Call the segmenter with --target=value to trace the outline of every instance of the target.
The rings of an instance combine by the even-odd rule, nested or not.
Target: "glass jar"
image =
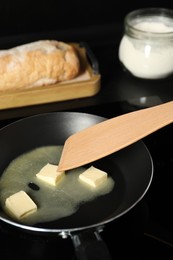
[[[124,22],[124,34],[120,42],[119,49],[119,59],[123,66],[128,71],[133,75],[140,78],[153,79],[165,78],[170,76],[173,72],[173,11],[168,9],[160,8],[146,8],[142,9],[136,10],[126,15]]]

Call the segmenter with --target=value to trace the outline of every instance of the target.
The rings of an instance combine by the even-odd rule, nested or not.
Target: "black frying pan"
[[[70,216],[48,223],[39,223],[33,227],[18,223],[6,216],[2,210],[0,210],[0,220],[16,227],[27,231],[56,234],[63,236],[61,237],[71,236],[76,250],[78,259],[102,259],[106,260],[109,256],[109,252],[104,251],[105,245],[101,239],[99,231],[105,224],[118,218],[134,207],[145,195],[151,183],[153,175],[153,163],[149,152],[142,141],[139,141],[134,144],[116,153],[95,162],[91,164],[108,172],[115,181],[116,184],[111,192],[81,206],[77,212]],[[63,145],[68,136],[87,127],[105,120],[105,118],[93,115],[83,113],[67,112],[56,112],[29,117],[18,121],[5,127],[0,130],[0,146],[1,150],[0,167],[0,175],[12,159],[36,147],[48,145]],[[85,248],[84,243],[85,240],[83,234],[88,236],[88,232],[92,234],[92,240],[97,240],[94,249],[92,247],[92,257],[88,252],[81,256],[80,247],[82,243],[82,250]],[[95,254],[95,250],[100,243],[99,249]],[[86,258],[87,253],[90,257]],[[100,251],[100,256],[97,255]]]

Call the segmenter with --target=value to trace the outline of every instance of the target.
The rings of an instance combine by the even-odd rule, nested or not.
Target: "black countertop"
[[[85,98],[21,108],[2,110],[0,112],[0,127],[5,125],[20,118],[41,113],[59,111],[80,111],[100,115],[109,118],[128,112],[155,105],[172,100],[173,96],[173,79],[161,80],[145,80],[134,78],[123,70],[118,59],[118,48],[122,33],[122,26],[111,24],[101,26],[87,27],[84,29],[74,29],[73,31],[51,32],[40,34],[12,36],[0,39],[0,47],[8,47],[42,38],[53,38],[76,42],[85,41],[89,44],[98,61],[101,75],[101,88],[99,93],[93,97]],[[145,138],[144,141],[152,155],[154,163],[154,177],[150,188],[142,202],[129,213],[119,220],[107,226],[103,234],[114,260],[118,253],[125,257],[127,250],[133,259],[145,259],[150,255],[154,256],[158,259],[165,259],[165,254],[167,254],[167,259],[172,259],[173,253],[173,226],[172,222],[173,216],[171,208],[173,195],[172,192],[172,185],[173,157],[171,148],[173,144],[172,133],[172,124]],[[8,235],[8,227],[5,226],[5,231],[2,223],[0,235],[3,239],[3,250],[0,254],[6,258],[12,255],[7,248],[15,242],[18,244],[23,243],[23,250],[19,251],[15,249],[13,252],[13,257],[24,257],[27,259],[46,259],[47,256],[45,252],[56,252],[55,245],[57,241],[40,240],[29,238],[23,239],[23,234],[12,233],[14,235]],[[71,242],[58,241],[62,246],[62,251],[67,245],[72,255],[73,249]],[[67,254],[64,259],[76,259]]]
[[[26,107],[11,109],[0,110],[0,121],[11,119],[17,119],[23,117],[45,112],[75,110],[82,108],[91,108],[94,106],[109,106],[112,104],[126,102],[132,106],[139,107],[144,107],[153,105],[172,100],[173,96],[173,79],[159,80],[146,80],[135,78],[124,71],[118,59],[118,49],[123,31],[122,25],[112,24],[108,24],[104,25],[101,25],[83,28],[79,28],[71,30],[33,34],[18,35],[0,38],[0,48],[9,48],[24,43],[40,39],[54,39],[66,41],[77,42],[86,41],[93,52],[98,62],[101,76],[101,89],[97,95],[90,97],[39,105],[30,106]]]

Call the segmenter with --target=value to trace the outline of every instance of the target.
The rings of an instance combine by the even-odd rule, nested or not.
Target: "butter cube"
[[[36,211],[37,210],[37,206],[33,201],[28,195],[26,192],[21,190],[21,191],[18,192],[8,197],[5,202],[5,206],[8,211],[15,217],[18,219],[20,219]]]
[[[96,187],[103,183],[105,181],[106,181],[108,176],[107,173],[94,167],[95,166],[92,166],[79,175],[79,179],[93,187]]]
[[[60,172],[58,171],[58,167],[57,165],[53,165],[48,163],[49,164],[47,164],[36,174],[37,178],[38,178],[43,181],[54,186],[56,186],[57,183],[61,180],[64,175],[64,172]]]

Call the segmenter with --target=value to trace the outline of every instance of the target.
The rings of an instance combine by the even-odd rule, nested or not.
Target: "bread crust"
[[[30,88],[52,84],[63,81],[72,79],[78,75],[80,70],[80,62],[77,54],[73,46],[69,44],[62,42],[54,40],[41,40],[22,45],[6,50],[0,50],[0,91],[12,90]]]

